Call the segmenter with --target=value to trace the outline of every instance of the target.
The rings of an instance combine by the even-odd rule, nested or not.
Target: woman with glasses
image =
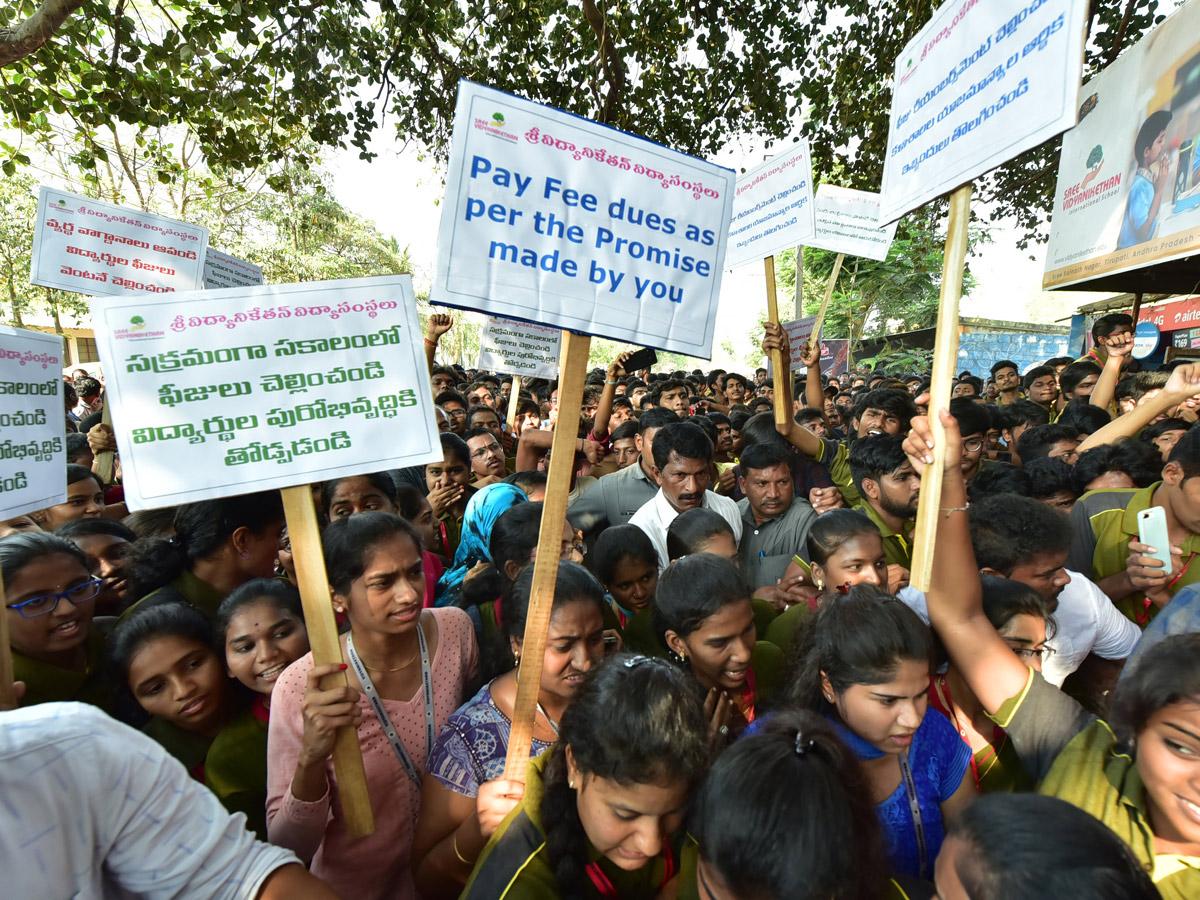
[[[103,582],[90,573],[86,554],[71,542],[40,530],[14,534],[0,540],[0,568],[3,572],[14,679],[25,683],[26,690],[22,705],[54,701],[82,701],[111,710],[114,693],[104,665],[105,641],[92,626],[96,600]]]
[[[1034,785],[1006,733],[991,719],[957,667],[952,662],[944,672],[932,675],[929,693],[929,704],[946,716],[972,751],[970,766],[973,780],[979,793],[1030,791]],[[997,576],[983,575],[983,610],[989,621],[1017,657],[1029,668],[1042,672],[1042,662],[1054,653],[1045,643],[1054,636],[1054,623],[1039,595],[1027,585]]]

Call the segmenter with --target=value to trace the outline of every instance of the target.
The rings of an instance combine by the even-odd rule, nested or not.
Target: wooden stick
[[[514,374],[511,386],[507,415],[507,429],[510,434],[514,433],[515,424],[519,402],[519,392],[522,381],[522,376]]]
[[[833,295],[834,290],[844,259],[844,254],[839,253],[836,258],[832,273],[828,281],[825,294],[812,329],[812,341],[819,341],[824,320]]]
[[[15,708],[16,704],[13,669],[11,653],[7,603],[2,569],[0,569],[0,603],[4,608],[0,615],[0,710]]]
[[[803,314],[803,245],[797,245],[795,261],[796,277],[794,288],[794,300],[793,319],[800,318]]]
[[[503,778],[524,782],[530,758],[533,730],[557,575],[571,474],[574,468],[575,450],[591,337],[564,331],[558,395],[558,423],[553,435],[550,463],[529,604],[518,672],[518,682]]]
[[[115,472],[115,454],[111,451],[102,451],[96,458],[96,474],[101,479],[101,488],[106,488],[113,483]],[[112,423],[110,399],[105,392],[101,423],[107,426],[112,434]]]
[[[922,477],[913,547],[912,587],[928,592],[931,580],[935,534],[940,515],[945,515],[940,511],[942,479],[945,463],[945,438],[938,411],[949,408],[954,373],[957,368],[958,335],[958,315],[968,238],[968,229],[972,186],[968,184],[957,189],[951,194],[948,227],[944,256],[931,383],[929,417],[935,444],[932,464],[926,466]]]
[[[791,420],[792,414],[790,407],[791,360],[790,355],[785,355],[781,349],[770,352],[773,374],[774,408],[776,424],[785,424]],[[777,303],[777,290],[773,255],[764,258],[768,311],[768,322],[780,325]]]
[[[342,663],[343,657],[334,616],[311,487],[306,484],[281,490],[289,538],[292,545],[304,614],[315,666]],[[357,729],[346,727],[338,730],[333,751],[333,759],[339,797],[348,833],[355,838],[368,836],[376,830],[367,786]],[[324,690],[348,684],[345,673],[340,672],[321,679],[320,687]]]

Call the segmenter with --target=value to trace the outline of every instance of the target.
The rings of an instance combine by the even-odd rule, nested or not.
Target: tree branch
[[[626,72],[624,63],[612,41],[605,16],[599,10],[593,0],[582,0],[582,7],[585,17],[595,33],[599,43],[599,53],[601,65],[608,88],[598,120],[606,124],[611,123],[613,114],[618,107],[621,94],[626,82]]]
[[[35,52],[49,40],[71,14],[83,4],[84,0],[44,0],[37,10],[24,21],[13,28],[0,28],[0,67],[15,62]]]
[[[1137,2],[1137,0],[1128,0],[1112,46],[1106,56],[1105,64],[1109,65],[1116,59],[1119,54],[1124,41],[1130,20]]]

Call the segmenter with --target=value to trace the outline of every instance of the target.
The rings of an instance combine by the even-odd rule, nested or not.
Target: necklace
[[[359,655],[359,659],[367,669],[373,670],[379,672],[392,673],[400,671],[406,668],[416,660],[419,649],[410,659],[398,667],[386,669],[374,666],[369,663]]]

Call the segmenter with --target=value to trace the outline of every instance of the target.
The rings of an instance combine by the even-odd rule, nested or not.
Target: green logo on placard
[[[145,320],[140,316],[135,316],[130,319],[131,331],[139,331],[145,328]]]
[[[503,126],[505,123],[505,118],[502,113],[498,112],[493,112],[492,118],[495,123],[499,126]]]

